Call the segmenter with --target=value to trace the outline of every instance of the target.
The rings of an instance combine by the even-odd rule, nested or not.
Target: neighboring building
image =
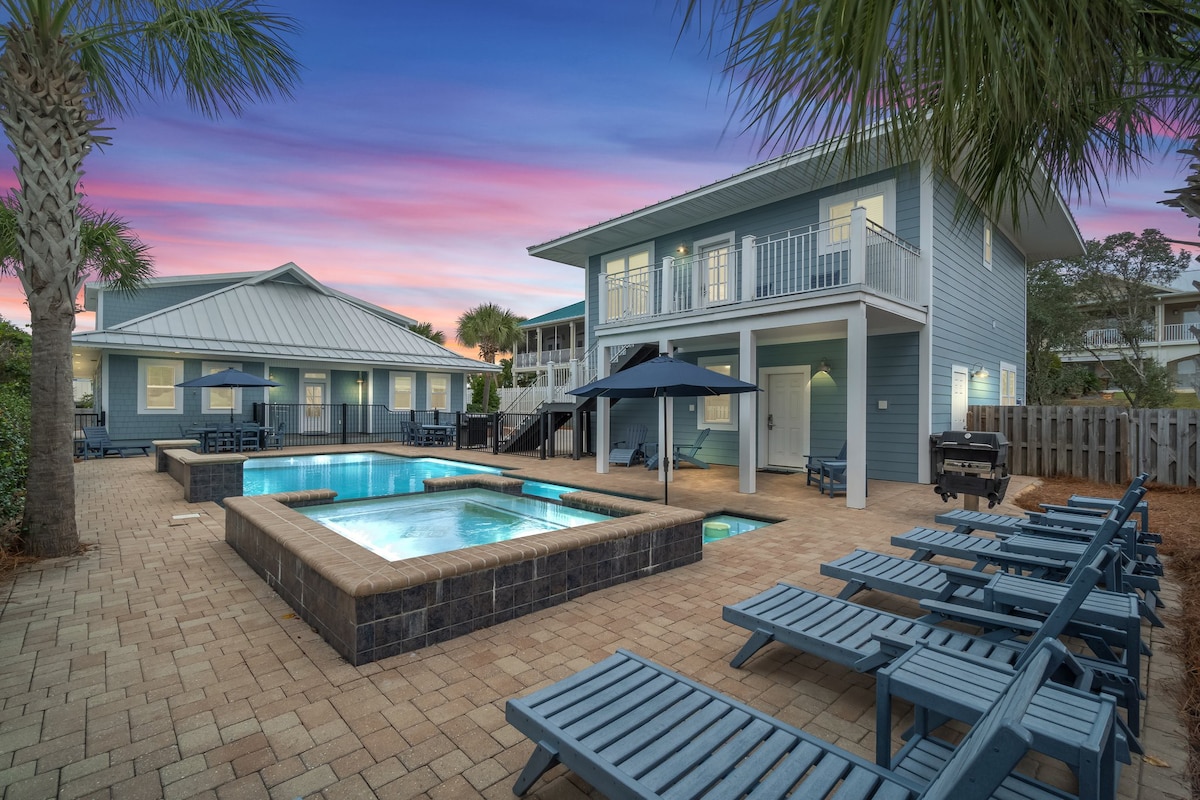
[[[1053,191],[1040,212],[1032,199],[1021,204],[1020,225],[1010,226],[979,214],[952,178],[923,162],[889,164],[879,148],[864,148],[853,179],[846,179],[841,149],[826,143],[759,164],[723,180],[528,249],[532,255],[578,267],[584,272],[587,361],[601,366],[587,378],[622,368],[626,360],[662,351],[757,383],[764,391],[750,396],[674,400],[669,421],[672,442],[690,443],[704,427],[713,429],[699,455],[706,462],[739,466],[739,491],[754,492],[757,468],[802,469],[807,453],[836,453],[847,443],[849,506],[865,506],[866,478],[928,482],[930,434],[965,426],[967,404],[1019,403],[1025,380],[1025,266],[1032,261],[1081,255],[1084,245],[1068,208]],[[596,440],[606,444],[631,422],[660,428],[654,403],[599,401]],[[597,471],[607,471],[607,447],[597,446]]]
[[[102,411],[112,439],[128,442],[178,437],[185,426],[250,418],[253,403],[269,403],[267,423],[281,424],[291,433],[326,433],[334,423],[328,410],[334,404],[374,405],[380,414],[436,409],[455,412],[466,408],[465,378],[468,373],[498,371],[498,367],[463,356],[409,331],[412,319],[326,287],[291,262],[271,271],[155,278],[132,294],[92,283],[85,288],[85,308],[96,313],[96,330],[73,335],[75,378],[93,381],[96,411]],[[175,384],[230,367],[273,380],[282,385],[268,389],[183,389]]]
[[[586,340],[584,318],[585,305],[583,300],[522,322],[520,326],[524,336],[513,352],[513,373],[519,377],[531,373],[544,373],[549,364],[562,365],[580,358],[586,350]]]
[[[1188,290],[1170,287],[1159,287],[1157,292],[1154,324],[1143,340],[1143,352],[1168,368],[1174,380],[1176,391],[1195,391],[1200,385],[1196,361],[1198,342],[1191,328],[1200,326],[1200,287]],[[1124,345],[1116,328],[1096,328],[1085,332],[1086,345],[1096,351],[1096,355],[1088,351],[1059,353],[1063,362],[1088,365],[1101,379],[1106,377],[1105,363],[1117,360]]]

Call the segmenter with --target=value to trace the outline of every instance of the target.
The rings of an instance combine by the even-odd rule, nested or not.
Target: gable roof
[[[463,356],[408,330],[412,319],[324,286],[291,262],[268,272],[254,273],[238,283],[105,329],[74,334],[74,345],[131,350],[157,350],[226,356],[236,355],[322,362],[345,362],[397,367],[444,369],[469,372],[498,371],[500,367]]]
[[[844,182],[850,177],[840,139],[822,142],[757,164],[729,177],[552,240],[527,248],[530,255],[584,268],[590,255],[609,252],[674,232]],[[1037,177],[1048,188],[1047,199],[1040,211],[1033,197],[1023,199],[1019,231],[1004,222],[997,223],[1032,262],[1053,258],[1069,258],[1083,253],[1082,237],[1061,195],[1046,184],[1044,171],[1039,170]],[[872,139],[860,152],[852,174],[866,175],[893,167],[878,139]]]
[[[521,329],[535,327],[549,323],[574,318],[582,318],[585,311],[585,304],[583,300],[527,320],[520,324]]]

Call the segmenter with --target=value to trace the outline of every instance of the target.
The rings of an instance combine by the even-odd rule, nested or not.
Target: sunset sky
[[[679,41],[672,0],[457,2],[453,0],[365,0],[338,6],[318,0],[289,0],[277,7],[296,17],[303,30],[292,40],[305,72],[293,100],[251,106],[243,117],[210,120],[189,111],[181,100],[147,103],[127,119],[111,121],[113,145],[88,157],[84,187],[90,206],[120,213],[152,248],[158,276],[268,269],[291,261],[333,287],[433,324],[453,340],[457,315],[481,302],[495,302],[532,317],[582,298],[582,271],[529,257],[525,248],[727,176],[768,156],[734,118],[717,62],[694,36]],[[1185,164],[1172,147],[1135,179],[1112,185],[1106,200],[1071,204],[1085,238],[1155,226],[1174,239],[1197,240],[1196,222],[1158,203],[1166,190],[1184,184]],[[0,278],[0,315],[19,324],[29,322],[19,282]],[[0,153],[0,189],[15,186],[10,152]],[[78,328],[92,328],[91,314],[83,314]]]

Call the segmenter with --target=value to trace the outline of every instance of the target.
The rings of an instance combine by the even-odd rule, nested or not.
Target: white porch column
[[[738,395],[738,432],[739,493],[756,493],[757,460],[758,402],[757,392],[749,392]],[[739,379],[751,383],[757,383],[756,334],[750,330],[740,330],[739,335]]]
[[[660,402],[665,403],[665,424],[663,409],[660,407],[655,409],[658,419],[658,428],[657,451],[659,455],[658,464],[658,482],[668,481],[673,483],[675,470],[668,468],[673,451],[673,446],[668,446],[668,431],[674,432],[673,398],[668,397],[660,399]],[[659,342],[659,353],[671,355],[672,351],[672,345],[670,341],[664,339]],[[674,442],[674,437],[670,436],[670,442]]]
[[[597,276],[597,312],[598,310],[597,325],[604,325],[608,320],[608,304],[607,275],[602,273]]]
[[[747,302],[755,300],[757,279],[756,246],[756,236],[749,235],[743,237],[741,243],[741,302]]]
[[[551,359],[546,363],[547,371],[547,393],[543,401],[552,403],[558,401],[558,388],[556,384],[556,379],[555,362]]]
[[[543,343],[542,328],[538,327],[536,330],[536,349],[537,353],[536,358],[536,365],[540,367],[542,365],[543,349]]]
[[[846,506],[852,508],[866,508],[866,439],[867,415],[866,411],[867,391],[867,338],[866,305],[861,303],[847,317],[847,485]]]
[[[576,337],[577,335],[576,322],[572,319],[569,324],[570,346],[570,360],[575,362],[578,358],[578,355],[576,351]]]
[[[661,307],[663,315],[673,313],[678,310],[675,306],[675,288],[674,286],[675,274],[674,264],[675,260],[673,256],[664,256],[662,263],[662,289],[663,295],[661,301]]]
[[[595,444],[596,456],[596,473],[606,475],[609,471],[609,464],[608,457],[611,444],[610,431],[610,399],[603,397],[598,397],[596,407],[596,440]],[[610,362],[609,348],[601,345],[597,349],[597,379],[609,376]],[[603,276],[601,276],[601,284],[603,287]]]
[[[850,239],[850,273],[844,282],[851,283],[866,283],[866,209],[861,206],[855,206],[851,212]]]

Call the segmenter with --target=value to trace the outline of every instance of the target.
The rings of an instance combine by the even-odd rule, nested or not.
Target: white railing
[[[535,352],[518,353],[514,355],[514,366],[518,368],[535,367],[544,364],[569,361],[571,357],[571,349],[561,349],[547,350]]]
[[[1119,329],[1112,328],[1085,330],[1084,337],[1085,347],[1096,349],[1119,348],[1126,346],[1126,342]],[[1155,340],[1155,332],[1151,329],[1146,330],[1140,341],[1144,343],[1161,342],[1187,342],[1193,339],[1186,324],[1164,324],[1161,338]]]
[[[1164,325],[1161,342],[1191,342],[1195,340],[1195,336],[1190,331],[1191,326],[1187,323],[1173,323]]]
[[[679,258],[668,256],[661,263],[616,275],[599,275],[599,324],[640,320],[655,317],[699,311],[732,303],[750,303],[822,291],[865,287],[910,303],[918,300],[920,251],[866,218],[865,209],[855,208],[851,216],[761,237],[745,236],[739,247]]]
[[[545,403],[573,403],[578,399],[566,392],[596,380],[598,376],[598,357],[599,347],[598,342],[588,349],[581,358],[567,361],[561,364],[548,364],[547,369],[539,374],[536,381],[530,386],[513,390],[502,390],[500,394],[500,409],[507,413],[534,413]],[[630,346],[626,345],[614,350],[610,360],[616,364]]]

